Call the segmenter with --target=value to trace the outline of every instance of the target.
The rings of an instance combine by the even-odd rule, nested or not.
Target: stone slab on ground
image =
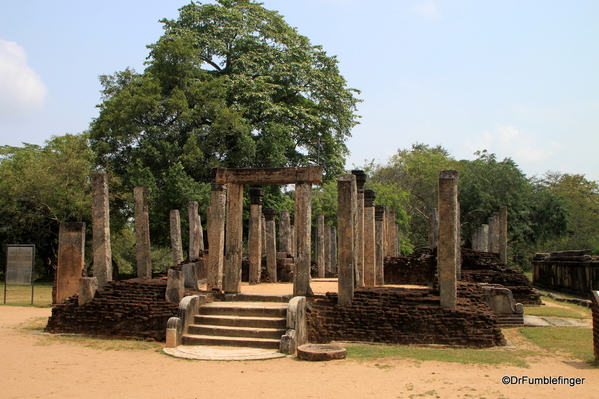
[[[529,315],[525,315],[523,316],[524,320],[524,326],[527,327],[550,327],[551,325],[550,323],[537,316]]]
[[[175,348],[164,348],[163,350],[165,353],[174,357],[195,360],[231,361],[266,360],[286,357],[286,355],[276,350],[272,350],[252,348],[204,346],[179,346]]]
[[[581,320],[571,319],[556,318],[548,317],[543,317],[544,320],[553,325],[557,327],[589,327],[590,325],[589,323]]]

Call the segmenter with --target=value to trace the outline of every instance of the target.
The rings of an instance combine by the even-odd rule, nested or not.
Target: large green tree
[[[89,147],[87,134],[54,137],[43,146],[26,144],[22,147],[1,146],[0,152],[0,263],[4,261],[5,244],[36,244],[36,257],[40,263],[37,267],[38,275],[48,276],[52,274],[56,259],[59,226],[61,222],[89,222],[91,217],[91,193],[89,176],[93,169],[94,155]]]
[[[127,190],[138,184],[148,185],[152,194],[154,218],[166,219],[167,211],[207,193],[211,167],[290,167],[321,163],[330,177],[342,171],[347,150],[345,143],[357,121],[355,90],[349,88],[339,72],[337,60],[290,27],[278,13],[250,0],[218,0],[215,4],[192,3],[182,7],[177,20],[163,20],[164,34],[150,49],[147,66],[142,74],[129,70],[101,77],[103,100],[98,118],[91,123],[91,142],[100,164],[120,176]],[[153,226],[153,236],[164,236],[161,226]]]

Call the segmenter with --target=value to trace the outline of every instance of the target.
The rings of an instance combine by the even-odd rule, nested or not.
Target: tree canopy
[[[343,169],[347,148],[345,143],[357,121],[355,90],[348,88],[338,69],[338,61],[287,24],[281,15],[251,0],[219,0],[214,4],[192,3],[182,7],[176,20],[163,19],[164,35],[151,46],[146,68],[142,74],[128,69],[101,78],[103,89],[99,115],[91,124],[91,143],[100,165],[123,178],[123,186],[129,190],[136,185],[148,184],[155,207],[159,203],[161,217],[190,200],[196,200],[207,192],[211,169],[215,167],[290,167],[321,163],[328,177],[337,176]],[[155,226],[153,235],[160,234]]]
[[[94,156],[89,147],[87,134],[55,137],[46,142],[45,146],[26,144],[22,147],[0,146],[0,240],[2,244],[0,251],[4,254],[5,244],[35,244],[37,257],[42,263],[37,268],[38,274],[50,275],[55,265],[59,223],[64,222],[89,222],[91,218],[91,192],[89,176],[93,169]],[[2,262],[6,256],[0,256]]]

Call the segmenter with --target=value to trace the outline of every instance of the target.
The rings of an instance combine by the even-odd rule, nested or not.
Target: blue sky
[[[341,72],[350,86],[362,90],[359,112],[362,118],[349,141],[348,169],[365,164],[365,160],[386,161],[390,155],[417,142],[446,147],[457,159],[474,159],[473,152],[486,149],[501,158],[511,157],[529,177],[551,171],[584,174],[593,181],[599,179],[599,0],[377,0],[262,0],[266,8],[279,11],[290,25],[339,59]],[[96,106],[100,101],[99,75],[110,74],[130,67],[142,72],[148,46],[162,35],[161,18],[176,18],[184,0],[141,1],[1,0],[0,5],[0,145],[42,144],[52,136],[85,131],[98,112]]]

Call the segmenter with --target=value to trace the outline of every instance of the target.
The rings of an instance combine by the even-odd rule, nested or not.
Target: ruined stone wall
[[[473,347],[489,347],[505,344],[505,339],[496,324],[496,317],[484,300],[482,289],[475,284],[460,282],[458,288],[458,301],[456,310],[440,308],[439,290],[430,289],[408,289],[389,287],[379,287],[359,288],[355,292],[352,304],[348,306],[337,306],[337,295],[333,294],[312,300],[307,315],[310,343],[327,343],[333,341],[349,341],[403,344],[436,344]]]
[[[82,306],[77,305],[77,295],[67,299],[64,304],[54,305],[45,331],[52,333],[70,333],[85,334],[96,336],[118,338],[149,339],[159,341],[165,341],[166,323],[170,317],[177,315],[179,305],[165,302],[166,280],[156,279],[141,280],[134,279],[116,282],[112,281],[108,283],[103,291],[98,291],[92,301]]]
[[[515,300],[526,306],[541,306],[540,294],[534,289],[532,284],[521,270],[508,267],[499,260],[499,254],[462,248],[461,255],[462,262],[461,267],[463,281],[496,284],[500,284],[511,290]],[[385,259],[385,284],[408,284],[425,285],[434,283],[437,265],[436,250],[426,248],[417,251],[410,256]]]
[[[591,251],[583,250],[581,251],[567,251],[555,252],[548,254],[537,254],[533,260],[533,278],[534,284],[541,287],[579,294],[588,296],[590,291],[595,290],[599,290],[599,259],[590,256]]]
[[[437,266],[436,250],[426,249],[416,250],[413,254],[403,257],[386,257],[384,263],[384,274],[385,284],[402,284],[425,285],[434,282]]]

